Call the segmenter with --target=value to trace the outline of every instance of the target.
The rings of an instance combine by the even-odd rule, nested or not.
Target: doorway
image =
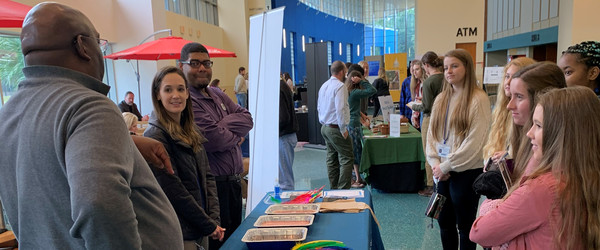
[[[458,49],[463,49],[467,51],[471,56],[474,64],[476,64],[476,43],[474,42],[470,43],[456,43],[455,48]]]

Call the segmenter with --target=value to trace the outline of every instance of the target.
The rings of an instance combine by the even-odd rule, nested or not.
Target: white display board
[[[279,149],[278,145],[279,107],[279,77],[281,58],[282,32],[284,7],[282,7],[250,17],[249,56],[248,70],[249,78],[249,110],[253,118],[254,126],[250,133],[250,160],[248,194],[246,212],[246,217],[259,204],[266,193],[272,191],[278,175],[278,155]]]
[[[389,123],[390,114],[393,114],[395,110],[394,104],[391,96],[389,95],[385,95],[387,96],[380,96],[378,97],[380,104],[384,121],[384,123]]]
[[[500,84],[503,80],[503,71],[504,67],[485,67],[484,72],[484,84]]]

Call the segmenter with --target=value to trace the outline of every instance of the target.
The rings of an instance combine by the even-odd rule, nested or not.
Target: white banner
[[[279,145],[278,141],[279,111],[279,76],[281,60],[282,33],[284,7],[282,7],[250,17],[249,71],[249,110],[253,117],[254,127],[250,132],[250,160],[248,194],[246,216],[259,204],[266,193],[273,190],[275,182],[278,177],[278,159]]]

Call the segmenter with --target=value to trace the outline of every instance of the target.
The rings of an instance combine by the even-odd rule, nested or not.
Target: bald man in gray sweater
[[[0,197],[21,249],[183,249],[183,238],[175,212],[129,134],[117,106],[105,96],[110,88],[101,82],[104,71],[100,36],[88,18],[78,11],[67,6],[55,3],[41,3],[33,8],[25,19],[21,35],[22,49],[26,65],[23,70],[25,78],[19,85],[19,89],[0,110],[0,135],[3,145],[0,149]]]

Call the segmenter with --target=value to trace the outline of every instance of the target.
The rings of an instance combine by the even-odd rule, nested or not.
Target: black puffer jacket
[[[199,152],[194,152],[190,146],[178,140],[174,140],[163,126],[158,121],[153,113],[150,118],[149,125],[144,134],[145,137],[149,137],[161,141],[168,152],[175,175],[170,175],[163,171],[152,168],[157,180],[176,211],[182,229],[184,240],[196,240],[213,232],[220,223],[219,206],[216,184],[214,177],[211,173],[207,156],[203,147]]]

